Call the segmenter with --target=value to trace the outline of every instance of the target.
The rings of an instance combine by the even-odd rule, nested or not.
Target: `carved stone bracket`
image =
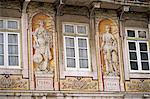
[[[91,80],[93,79],[91,78],[82,78],[72,77],[68,77],[64,80],[61,80],[60,83],[60,89],[63,90],[87,90],[85,91],[92,90],[98,90],[98,81]]]

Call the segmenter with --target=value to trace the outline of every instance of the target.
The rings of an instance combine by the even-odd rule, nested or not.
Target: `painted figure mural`
[[[39,26],[35,31],[33,34],[34,40],[35,41],[33,47],[34,45],[35,53],[33,57],[33,61],[37,64],[38,64],[38,66],[37,70],[43,71],[47,71],[48,63],[49,65],[49,60],[53,59],[52,58],[52,55],[50,50],[50,46],[52,45],[50,45],[52,41],[52,35],[48,35],[51,33],[47,33],[49,32],[44,28],[44,21],[42,20],[39,21]]]
[[[110,32],[110,27],[111,26],[107,25],[105,27],[105,32],[102,37],[103,42],[102,43],[101,47],[103,51],[104,55],[104,58],[106,62],[106,71],[108,75],[113,75],[117,74],[117,70],[116,65],[117,62],[115,58],[118,58],[114,56],[116,55],[115,54],[117,51],[116,47],[117,49],[117,43],[114,37]]]
[[[33,69],[34,71],[38,71],[45,72],[54,71],[54,50],[53,41],[54,27],[53,18],[47,14],[43,13],[38,13],[34,15],[32,19],[32,56],[33,54],[32,59]]]

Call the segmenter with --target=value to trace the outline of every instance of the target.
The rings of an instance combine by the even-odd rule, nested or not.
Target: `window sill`
[[[130,75],[130,78],[150,78],[150,73],[130,73],[129,77]]]
[[[97,79],[97,73],[93,71],[94,72],[90,71],[78,71],[70,70],[66,70],[68,71],[63,71],[63,72],[60,76],[62,77],[60,78],[65,78],[65,76],[81,76],[88,77],[86,76],[90,77],[93,77],[93,79]]]
[[[22,69],[18,68],[0,68],[1,70],[0,69],[0,74],[22,74]]]

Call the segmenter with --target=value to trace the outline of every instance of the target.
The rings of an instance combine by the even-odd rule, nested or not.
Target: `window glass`
[[[74,26],[72,25],[66,25],[63,27],[65,27],[64,31],[65,29],[65,33],[74,33]]]
[[[17,29],[18,27],[17,21],[8,21],[7,26],[7,28],[13,29]]]
[[[6,67],[6,68],[8,67],[19,66],[20,53],[19,52],[19,34],[9,30],[7,29],[19,29],[19,21],[15,20],[7,19],[1,19],[0,22],[0,28],[4,28],[6,30],[2,32],[1,30],[0,33],[0,66]]]
[[[74,38],[70,38],[66,37],[65,40],[66,42],[66,46],[69,47],[74,47]]]
[[[4,28],[3,24],[3,20],[0,20],[0,28]]]
[[[140,47],[140,51],[147,51],[147,43],[139,43]]]
[[[18,46],[16,45],[8,45],[8,54],[18,54]]]
[[[65,37],[66,51],[67,65],[67,67],[73,67],[71,68],[75,67],[75,49],[74,42],[74,38]]]
[[[87,58],[88,57],[87,53],[87,49],[79,49],[79,57],[86,57]]]
[[[80,67],[81,68],[88,68],[88,61],[87,48],[87,40],[85,39],[78,38],[79,54],[79,58],[80,64],[79,63]]]
[[[87,43],[86,39],[78,39],[78,46],[81,47],[87,48]]]
[[[9,66],[18,66],[19,65],[18,56],[9,56]]]
[[[68,69],[69,68],[74,68],[76,70],[84,69],[88,69],[89,67],[88,51],[87,45],[88,43],[88,39],[87,35],[82,35],[82,36],[79,34],[86,34],[87,32],[87,26],[83,25],[71,24],[72,25],[68,24],[70,25],[65,24],[64,27],[64,29],[65,33],[68,33],[68,34],[63,34],[65,35],[64,37],[65,39],[65,61]],[[70,35],[69,33],[75,33],[73,34],[75,35]],[[67,35],[69,36],[65,36]]]
[[[129,52],[130,54],[130,60],[137,60],[137,56],[136,52]]]
[[[16,34],[8,34],[8,56],[9,62],[9,66],[18,66],[19,65],[18,56],[18,35]]]
[[[75,59],[71,58],[67,58],[67,67],[72,67],[73,68],[74,67],[75,69],[76,64],[75,63]]]
[[[138,63],[135,61],[130,61],[131,69],[132,70],[138,70]]]
[[[139,38],[146,38],[146,31],[138,31],[138,34]]]
[[[0,33],[0,43],[3,43],[3,35],[4,34]]]
[[[77,26],[77,32],[82,34],[86,34],[86,26]]]
[[[142,62],[142,70],[149,70],[149,63],[147,62]]]
[[[135,37],[135,31],[131,30],[127,30],[127,33],[128,37]]]
[[[136,47],[135,42],[128,42],[129,44],[129,50],[136,50]]]
[[[3,35],[1,32],[0,37],[0,65],[4,65],[4,47],[3,40],[4,42],[3,38],[4,40]]]
[[[141,55],[141,60],[148,60],[148,53],[146,52],[142,52],[140,53]]]
[[[0,55],[0,65],[4,65],[4,55]]]
[[[80,64],[79,62],[80,68],[88,68],[88,59],[81,59],[79,60]]]
[[[10,43],[17,44],[18,42],[18,38],[17,34],[8,34],[8,43]]]
[[[147,39],[138,39],[141,38],[147,38],[146,35],[147,37],[147,32],[143,30],[139,30],[138,29],[134,30],[127,30],[128,35],[127,39],[128,45],[128,53],[129,65],[132,73],[133,70],[133,72],[135,71],[142,72],[146,70],[149,70],[150,68],[150,61],[149,48],[148,50],[149,46],[148,44],[149,44]],[[134,38],[129,38],[131,37],[136,37]]]

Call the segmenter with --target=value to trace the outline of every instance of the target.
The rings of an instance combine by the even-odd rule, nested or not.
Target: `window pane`
[[[146,38],[146,31],[138,31],[139,38]]]
[[[18,38],[17,34],[8,34],[8,43],[18,44]]]
[[[18,46],[16,45],[9,45],[8,48],[8,54],[18,54]]]
[[[78,38],[78,46],[81,47],[87,48],[87,43],[86,39],[84,39]]]
[[[0,55],[0,65],[4,65],[4,56],[2,55]]]
[[[3,35],[3,34],[0,34],[0,43],[3,43],[3,38],[4,40]]]
[[[74,68],[75,66],[75,59],[67,58],[67,67],[71,67]]]
[[[147,43],[139,43],[140,47],[140,51],[147,51]]]
[[[127,30],[128,37],[135,37],[135,31],[131,30]]]
[[[86,34],[86,26],[77,26],[77,32],[82,34]]]
[[[142,62],[142,70],[149,70],[149,63],[147,62]]]
[[[129,52],[130,54],[130,60],[137,60],[137,57],[136,52]]]
[[[8,21],[8,28],[15,29],[17,29],[18,26],[17,21]]]
[[[131,61],[130,60],[131,70],[138,70],[138,66],[137,62]]]
[[[74,38],[70,38],[66,37],[65,40],[66,42],[66,46],[69,47],[74,47]]]
[[[79,57],[82,57],[87,58],[88,57],[87,53],[87,49],[79,49]]]
[[[0,28],[3,28],[3,20],[0,20]]]
[[[129,50],[136,50],[136,47],[135,42],[128,42],[129,46]]]
[[[88,59],[81,59],[79,60],[80,68],[88,68]]]
[[[75,52],[74,48],[67,48],[66,51],[67,57],[75,57]]]
[[[74,33],[74,26],[70,25],[65,25],[65,33]]]
[[[9,56],[9,65],[14,66],[18,66],[19,65],[18,56]]]
[[[4,49],[3,44],[0,44],[0,54],[4,54]]]
[[[141,60],[148,60],[148,53],[146,52],[141,52]]]

